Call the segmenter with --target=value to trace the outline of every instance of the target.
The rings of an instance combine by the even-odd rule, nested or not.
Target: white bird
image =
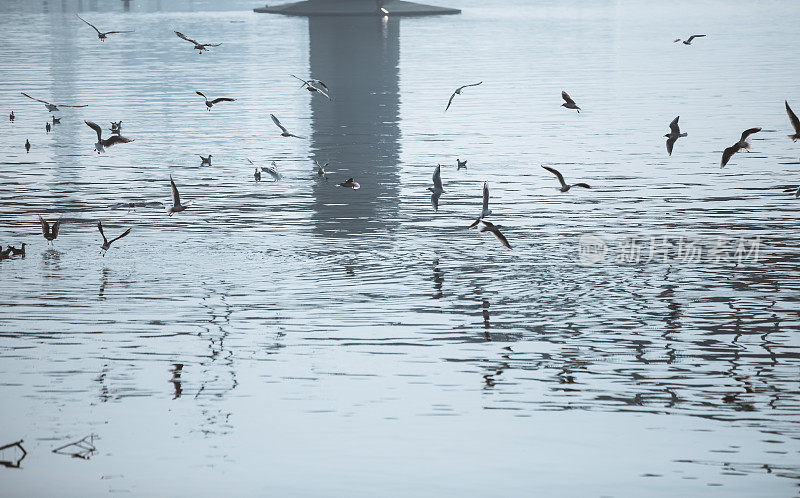
[[[360,189],[360,184],[356,182],[355,182],[353,178],[350,178],[344,182],[338,184],[338,186],[348,188],[353,188],[351,189],[356,190]]]
[[[126,236],[131,232],[131,228],[129,228],[124,232],[120,235],[114,239],[108,240],[104,234],[104,233],[101,221],[98,221],[98,228],[100,233],[103,238],[103,243],[101,247],[101,253],[104,257],[106,251],[109,249],[112,243]]]
[[[590,189],[591,187],[585,183],[567,184],[564,179],[562,174],[553,168],[546,166],[542,165],[543,168],[552,173],[556,176],[560,183],[560,192],[565,192],[569,191],[573,187],[580,187]]]
[[[577,110],[578,113],[580,113],[581,109],[569,95],[566,91],[562,91],[562,97],[565,102],[565,103],[560,106],[562,106],[569,109],[573,109]]]
[[[663,136],[667,138],[666,145],[668,153],[671,156],[673,149],[674,144],[678,138],[687,136],[687,133],[681,133],[678,123],[679,117],[678,115],[669,125],[670,129],[670,133]]]
[[[478,231],[482,233],[487,232],[491,232],[501,243],[501,244],[510,249],[511,249],[511,245],[503,234],[499,230],[500,227],[488,221],[479,218],[468,227],[469,229],[477,227]]]
[[[327,181],[328,179],[327,175],[327,171],[324,169],[330,164],[326,162],[324,166],[321,166],[315,159],[314,162],[316,164],[317,168],[317,176],[323,178]]]
[[[207,110],[210,111],[213,106],[218,103],[227,101],[231,102],[236,101],[236,99],[223,97],[219,98],[209,101],[207,97],[200,91],[196,91],[196,95],[197,94],[203,97],[205,101],[205,105],[207,106]]]
[[[493,212],[488,208],[489,202],[489,193],[488,182],[484,182],[483,189],[483,198],[482,209],[480,217],[481,218],[488,216]]]
[[[306,138],[304,137],[295,135],[291,133],[282,125],[278,119],[274,114],[270,114],[270,116],[272,120],[275,124],[277,126],[282,130],[281,136],[286,137],[293,137],[301,139]]]
[[[447,106],[445,110],[445,113],[449,108],[453,100],[456,95],[461,95],[462,92],[464,88],[475,86],[482,84],[482,81],[479,82],[474,84],[468,84],[457,88],[450,97]]]
[[[687,40],[682,40],[678,38],[674,40],[674,44],[680,41],[685,45],[691,45],[693,39],[707,36],[704,34],[697,34],[699,35],[694,35],[690,36]]]
[[[431,202],[436,211],[438,211],[438,202],[440,197],[444,192],[441,176],[441,166],[437,165],[432,178],[433,183],[434,187],[429,187],[426,189],[432,192],[431,198]]]
[[[119,143],[128,143],[135,140],[117,135],[113,135],[107,139],[102,139],[102,130],[99,125],[91,121],[85,120],[84,122],[97,133],[98,142],[94,144],[95,150],[99,154],[105,151],[106,146],[107,148]]]
[[[186,210],[188,206],[192,204],[192,201],[188,201],[182,205],[181,203],[179,193],[177,188],[170,174],[171,191],[172,195],[173,205],[167,208],[167,212],[170,217],[174,214],[182,211]]]
[[[173,32],[180,38],[194,44],[194,49],[199,50],[199,54],[203,54],[203,51],[208,51],[208,47],[216,47],[221,45],[221,43],[211,44],[213,43],[201,43],[195,40],[190,38],[178,31]]]
[[[301,88],[305,87],[308,91],[313,93],[317,93],[325,97],[329,100],[332,100],[327,92],[326,93],[327,87],[325,84],[320,81],[316,80],[305,80],[296,76],[292,74],[290,75],[304,83]],[[322,88],[318,87],[317,84],[319,84]]]
[[[64,107],[72,107],[76,108],[81,107],[86,107],[89,105],[70,105],[60,104],[56,105],[40,99],[35,98],[23,92],[20,93],[28,98],[44,104],[48,111],[52,112],[59,111],[59,106]]]
[[[206,165],[211,166],[211,160],[212,156],[210,153],[209,156],[205,157],[199,154],[198,155],[201,159],[201,166]]]
[[[111,34],[126,33],[131,33],[135,30],[118,31],[114,31],[102,32],[95,26],[78,15],[76,14],[77,17],[85,23],[93,28],[97,33],[98,37],[101,41],[105,41],[106,37]]]
[[[728,148],[724,149],[721,162],[721,168],[724,168],[734,154],[742,150],[749,151],[750,147],[749,136],[760,131],[763,128],[755,127],[746,130],[742,133],[739,141]]]
[[[261,172],[267,173],[273,177],[274,181],[277,181],[283,178],[283,177],[279,172],[275,161],[272,161],[271,166],[269,167],[260,166]],[[253,162],[253,161],[248,158],[246,158],[249,163],[256,167],[260,167]]]

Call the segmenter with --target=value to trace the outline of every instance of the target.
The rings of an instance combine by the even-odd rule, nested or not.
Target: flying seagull
[[[562,106],[569,109],[575,109],[579,114],[581,109],[569,95],[566,91],[562,91],[562,97],[565,102]]]
[[[680,41],[685,45],[691,45],[693,39],[707,36],[704,34],[696,34],[698,35],[694,35],[690,36],[687,40],[682,40],[678,38],[674,40],[674,44]]]
[[[293,137],[301,139],[306,138],[304,137],[295,135],[291,133],[282,125],[278,119],[274,114],[270,114],[270,116],[272,120],[275,124],[277,126],[282,130],[281,136],[286,137]]]
[[[788,103],[788,101],[785,101],[785,105],[786,111],[789,117],[790,122],[795,130],[794,134],[787,136],[794,141],[800,139],[800,121],[795,113],[793,112]]]
[[[232,102],[237,99],[232,98],[228,98],[222,97],[209,101],[207,97],[200,91],[196,91],[196,95],[197,94],[201,96],[205,99],[205,105],[207,106],[207,110],[210,111],[213,106],[214,105],[220,102],[228,101]]]
[[[459,158],[457,158],[457,170],[463,169],[467,169],[467,160],[462,161],[461,162]]]
[[[134,141],[132,139],[118,135],[113,135],[107,139],[102,139],[102,130],[99,125],[91,121],[85,120],[84,123],[94,130],[97,134],[98,142],[94,144],[95,150],[99,154],[105,151],[106,146],[107,148],[119,143],[128,143]]]
[[[279,173],[276,163],[272,160],[271,166],[268,167],[260,166],[261,172],[267,173],[273,177],[274,181],[278,181],[278,180],[282,179],[282,174]],[[246,158],[249,163],[254,166],[258,168],[258,165],[248,158]]]
[[[352,188],[353,190],[357,190],[360,188],[360,184],[356,182],[355,182],[353,178],[350,178],[344,182],[338,184],[338,186],[348,188]]]
[[[481,218],[488,216],[493,212],[488,208],[489,200],[489,193],[488,182],[484,182],[483,189],[483,198],[482,209],[480,217]]]
[[[570,185],[565,182],[562,174],[554,168],[542,165],[543,168],[552,173],[557,177],[560,183],[560,192],[565,192],[569,191],[573,187],[580,187],[589,189],[591,188],[588,184],[584,183],[578,183]]]
[[[444,191],[441,176],[441,166],[437,165],[432,178],[433,183],[434,187],[429,187],[426,189],[432,192],[431,198],[431,202],[436,211],[438,211],[438,202],[440,197]]]
[[[481,81],[477,83],[464,85],[456,89],[450,97],[447,106],[445,110],[445,113],[449,108],[453,100],[456,95],[461,95],[462,92],[464,88],[475,86],[482,84],[482,81]]]
[[[328,180],[327,173],[325,169],[328,165],[327,161],[324,166],[321,166],[315,159],[314,162],[316,164],[317,168],[317,176],[323,178],[327,181]]]
[[[171,189],[173,201],[173,205],[167,208],[167,212],[170,217],[175,213],[183,211],[193,202],[188,200],[185,204],[181,204],[179,193],[177,188],[170,174]]]
[[[51,243],[58,237],[59,230],[60,224],[60,220],[54,222],[51,227],[39,214],[39,219],[41,226],[43,235],[46,240]]]
[[[666,145],[668,153],[671,156],[673,149],[674,144],[678,138],[687,136],[687,133],[681,133],[678,122],[680,116],[678,116],[669,125],[670,129],[670,133],[663,136],[667,138]]]
[[[500,227],[492,223],[481,218],[479,218],[468,227],[469,229],[477,227],[478,231],[482,233],[486,232],[490,232],[507,248],[511,249],[511,245],[503,234],[499,230]]]
[[[748,140],[749,136],[760,131],[763,128],[757,127],[748,129],[743,132],[739,141],[733,145],[723,150],[721,164],[721,168],[724,168],[734,154],[742,150],[749,151],[750,145]]]
[[[104,234],[104,233],[101,221],[98,221],[97,225],[100,233],[103,238],[103,243],[101,247],[101,255],[104,256],[106,251],[109,249],[112,243],[126,236],[131,232],[131,228],[129,228],[124,232],[120,235],[114,239],[108,240]]]
[[[206,165],[211,166],[211,160],[212,156],[210,153],[209,156],[205,157],[199,154],[198,155],[201,159],[201,166]]]
[[[318,93],[325,97],[329,100],[332,100],[327,92],[326,93],[327,87],[321,81],[315,80],[305,80],[296,76],[292,74],[290,75],[304,83],[301,87],[305,87],[309,92]],[[316,86],[317,82],[322,88]]]
[[[24,92],[20,93],[28,98],[44,104],[48,111],[52,112],[59,111],[59,106],[64,107],[86,107],[89,105],[78,105],[52,104],[46,101],[32,97]]]
[[[173,32],[180,38],[194,44],[194,49],[199,50],[199,54],[203,54],[203,51],[208,51],[208,47],[216,47],[221,45],[221,43],[211,44],[213,43],[201,43],[195,40],[188,37],[182,33],[177,31]]]
[[[77,17],[85,23],[92,27],[97,33],[98,37],[101,41],[105,41],[106,37],[111,34],[126,33],[130,33],[134,32],[133,30],[121,31],[114,31],[102,32],[95,26],[78,15],[76,14]]]

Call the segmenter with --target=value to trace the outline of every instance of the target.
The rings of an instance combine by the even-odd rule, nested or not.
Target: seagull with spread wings
[[[794,129],[794,134],[787,136],[794,141],[800,139],[800,121],[795,113],[793,112],[788,103],[788,101],[785,101],[785,108],[789,118],[791,124]]]
[[[320,165],[315,159],[314,162],[317,167],[317,175],[319,178],[323,178],[327,181],[328,180],[327,173],[326,169],[329,164],[327,161],[324,165]]]
[[[573,187],[580,187],[588,189],[592,188],[588,184],[584,183],[568,184],[566,183],[562,174],[554,168],[542,165],[542,167],[556,176],[560,183],[559,191],[563,193],[569,191]]]
[[[510,249],[512,248],[510,244],[504,235],[500,231],[501,227],[492,223],[481,218],[477,218],[468,228],[477,228],[480,233],[490,232],[500,241],[502,245]]]
[[[566,91],[562,91],[562,97],[565,102],[562,106],[569,109],[573,109],[577,110],[578,113],[580,113],[581,109],[569,95]]]
[[[438,211],[438,202],[440,197],[444,191],[441,176],[441,166],[437,165],[432,178],[433,183],[434,187],[429,187],[426,189],[432,192],[431,198],[431,202],[435,210]]]
[[[207,106],[207,110],[210,111],[213,106],[218,103],[227,101],[232,102],[237,99],[223,97],[217,98],[210,101],[208,99],[202,92],[196,90],[196,94],[197,94],[203,97],[205,101],[205,105]]]
[[[28,98],[33,100],[44,104],[48,111],[52,112],[59,111],[59,107],[72,107],[76,108],[81,107],[86,107],[89,105],[70,105],[60,104],[56,105],[40,99],[34,98],[26,93],[22,92],[20,93]]]
[[[95,150],[98,154],[105,151],[105,147],[110,147],[119,143],[128,143],[134,140],[129,138],[118,135],[113,135],[106,139],[102,139],[102,130],[100,126],[91,121],[85,120],[84,123],[94,130],[97,134],[98,142],[94,144]]]
[[[113,34],[126,33],[131,33],[135,30],[118,31],[114,31],[102,32],[95,26],[91,23],[82,18],[81,16],[76,14],[78,18],[91,27],[97,32],[98,37],[101,41],[105,41],[107,35]]]
[[[688,39],[684,40],[682,40],[679,38],[675,39],[674,42],[675,43],[682,41],[683,45],[691,45],[693,39],[707,36],[704,34],[697,34],[695,35],[691,35]]]
[[[60,220],[53,222],[52,226],[39,215],[39,219],[41,226],[43,235],[46,240],[51,243],[58,237],[60,225]]]
[[[221,45],[223,43],[218,43],[214,44],[210,43],[201,43],[193,39],[188,37],[182,33],[177,31],[173,32],[180,38],[194,44],[194,49],[198,50],[200,55],[204,51],[208,51],[208,47],[216,47]]]
[[[258,165],[248,158],[246,158],[249,163],[255,167],[261,169],[261,172],[268,173],[276,182],[283,178],[282,174],[279,172],[275,161],[272,161],[271,166],[267,167],[261,166]]]
[[[188,206],[192,203],[192,201],[188,201],[183,204],[181,204],[179,193],[177,188],[170,174],[171,194],[172,192],[173,205],[168,207],[167,208],[167,212],[170,217],[174,214],[182,211],[186,210]]]
[[[295,135],[291,133],[282,125],[278,119],[274,114],[270,114],[270,116],[275,125],[279,127],[282,131],[281,136],[286,137],[292,137],[302,139],[306,137],[304,137]]]
[[[488,208],[489,202],[489,193],[488,182],[484,182],[483,189],[483,198],[482,209],[480,217],[481,218],[488,216],[493,212]]]
[[[680,128],[678,123],[679,119],[679,115],[669,124],[670,132],[663,137],[667,137],[666,145],[668,153],[671,156],[673,149],[674,144],[678,138],[687,136],[687,133],[681,133]]]
[[[104,233],[101,221],[98,221],[98,228],[101,235],[103,239],[103,243],[101,247],[101,251],[100,252],[103,257],[107,251],[110,247],[112,243],[126,236],[131,232],[131,228],[129,228],[124,232],[120,235],[114,239],[108,240],[104,234]]]
[[[305,87],[308,91],[313,93],[317,93],[325,97],[329,100],[332,100],[327,92],[328,89],[326,85],[320,81],[316,80],[305,80],[296,76],[292,74],[290,76],[304,83],[301,88]]]
[[[450,97],[447,106],[445,110],[445,112],[448,110],[451,105],[453,100],[456,95],[461,95],[463,90],[468,87],[477,86],[483,83],[481,80],[480,82],[472,84],[463,85],[463,86],[457,88]]]
[[[739,141],[733,145],[723,150],[721,164],[720,168],[724,168],[734,154],[743,150],[749,152],[750,147],[749,136],[762,130],[762,127],[755,127],[746,130],[743,132]]]

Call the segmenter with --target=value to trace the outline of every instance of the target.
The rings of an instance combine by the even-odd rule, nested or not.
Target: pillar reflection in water
[[[399,19],[368,17],[310,17],[309,21],[310,37],[310,76],[326,83],[331,90],[332,102],[314,94],[311,103],[312,117],[311,156],[321,164],[329,162],[329,181],[316,184],[314,194],[314,222],[316,231],[331,236],[392,229],[397,223],[399,179]],[[362,188],[356,191],[334,186],[352,176]]]

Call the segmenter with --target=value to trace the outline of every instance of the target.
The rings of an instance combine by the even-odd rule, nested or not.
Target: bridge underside
[[[411,16],[457,14],[462,12],[458,9],[447,8],[400,0],[388,0],[381,2],[373,0],[307,0],[272,6],[267,6],[253,9],[257,12],[299,16],[377,16],[381,15],[400,16]]]

